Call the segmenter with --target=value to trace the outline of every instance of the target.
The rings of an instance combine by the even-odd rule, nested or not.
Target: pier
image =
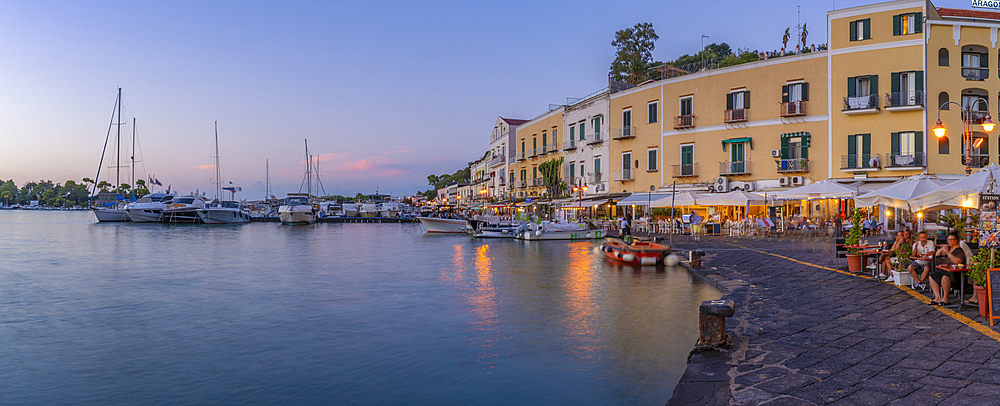
[[[394,218],[372,217],[328,217],[324,218],[317,218],[316,223],[375,223],[379,224],[388,223],[411,223],[419,221],[415,218]],[[251,222],[280,222],[279,217],[251,217]]]

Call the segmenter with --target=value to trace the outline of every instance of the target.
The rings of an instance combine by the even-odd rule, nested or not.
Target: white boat
[[[112,119],[106,139],[105,147],[107,147],[111,132],[110,126],[117,126],[117,134],[116,143],[114,149],[117,155],[115,164],[112,167],[116,169],[116,175],[114,178],[114,185],[117,187],[122,184],[121,179],[121,147],[121,108],[121,88],[119,88],[114,111],[113,109]],[[99,222],[125,222],[129,221],[128,213],[125,208],[125,203],[118,201],[114,206],[102,207],[93,207],[92,209],[96,217]],[[97,175],[95,179],[100,180],[101,169],[104,165],[104,155],[103,152]],[[97,187],[95,183],[94,189],[91,195],[91,201],[93,201],[93,196],[97,191]],[[117,119],[114,118],[117,113]],[[133,161],[134,159],[134,150],[133,152]]]
[[[207,201],[204,197],[195,195],[188,195],[175,198],[169,204],[164,206],[163,213],[163,221],[174,223],[199,223],[201,220],[197,212],[206,207]]]
[[[344,213],[341,205],[331,202],[326,202],[319,205],[319,213],[320,217],[343,217]]]
[[[124,204],[116,204],[115,206],[103,208],[93,208],[93,211],[96,217],[99,222],[126,222],[130,221],[129,216]]]
[[[485,226],[478,229],[474,232],[474,236],[478,238],[504,238],[513,239],[517,227],[508,225],[501,226],[497,225],[493,225],[489,226]]]
[[[284,224],[310,224],[315,222],[318,210],[315,205],[311,204],[309,200],[309,195],[304,193],[289,193],[283,205],[278,208],[278,213],[280,221]]]
[[[428,233],[460,233],[464,234],[472,231],[468,221],[464,219],[438,218],[436,217],[418,217],[419,220]]]
[[[211,203],[205,208],[198,211],[199,218],[203,223],[210,224],[234,224],[249,223],[251,216],[249,212],[241,207],[238,202],[222,202],[220,203]]]
[[[359,217],[360,211],[360,205],[353,202],[346,202],[342,204],[342,209],[344,213],[344,217]]]
[[[401,212],[401,207],[399,203],[395,201],[385,201],[379,205],[379,213],[381,217],[386,218],[398,218]]]
[[[139,223],[144,222],[158,222],[163,220],[163,210],[166,205],[170,204],[174,197],[172,194],[158,193],[152,193],[142,197],[135,202],[130,203],[125,206],[131,221]]]
[[[532,223],[526,223],[519,226],[515,231],[515,238],[521,240],[579,240],[600,239],[606,236],[606,230],[602,229],[592,229],[585,223],[553,223],[545,221],[540,224]]]
[[[362,203],[359,210],[360,217],[379,217],[379,209],[377,204],[373,203]]]

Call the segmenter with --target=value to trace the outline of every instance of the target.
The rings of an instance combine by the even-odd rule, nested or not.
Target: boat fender
[[[542,234],[542,230],[540,229],[535,232],[536,237],[537,236],[541,236]]]
[[[657,261],[657,257],[643,257],[641,258],[640,259],[640,264],[643,265],[656,265]]]
[[[635,255],[633,254],[625,254],[621,256],[622,260],[626,262],[633,262],[635,259]]]
[[[623,254],[620,252],[619,252],[616,254],[617,258],[621,259],[623,258]]]

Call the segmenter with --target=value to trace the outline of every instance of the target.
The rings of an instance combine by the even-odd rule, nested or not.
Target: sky
[[[826,43],[826,11],[875,1],[798,2],[790,1],[592,1],[536,2],[401,1],[227,2],[219,1],[61,2],[6,0],[0,2],[0,179],[23,182],[46,179],[58,182],[96,176],[118,89],[124,94],[123,121],[135,119],[140,177],[151,175],[178,191],[214,190],[214,123],[218,121],[222,179],[244,188],[237,198],[262,198],[267,164],[275,195],[298,191],[304,174],[306,138],[312,155],[318,156],[324,189],[328,194],[383,193],[406,195],[427,189],[426,175],[452,173],[485,154],[497,116],[530,119],[546,112],[548,104],[561,104],[605,87],[614,50],[611,44],[615,31],[650,21],[660,37],[652,54],[657,61],[697,52],[704,34],[707,42],[727,42],[734,49],[779,50],[784,29],[800,22],[808,24],[809,43]],[[935,1],[937,7],[969,8],[968,0]]]

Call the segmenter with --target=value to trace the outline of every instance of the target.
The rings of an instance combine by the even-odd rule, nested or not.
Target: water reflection
[[[597,338],[594,326],[597,322],[597,305],[593,299],[593,285],[592,274],[597,270],[591,265],[594,261],[593,244],[586,242],[575,242],[568,245],[566,274],[563,279],[566,292],[565,304],[567,308],[566,327],[569,332],[570,344],[576,350],[581,358],[592,358],[599,342]]]

